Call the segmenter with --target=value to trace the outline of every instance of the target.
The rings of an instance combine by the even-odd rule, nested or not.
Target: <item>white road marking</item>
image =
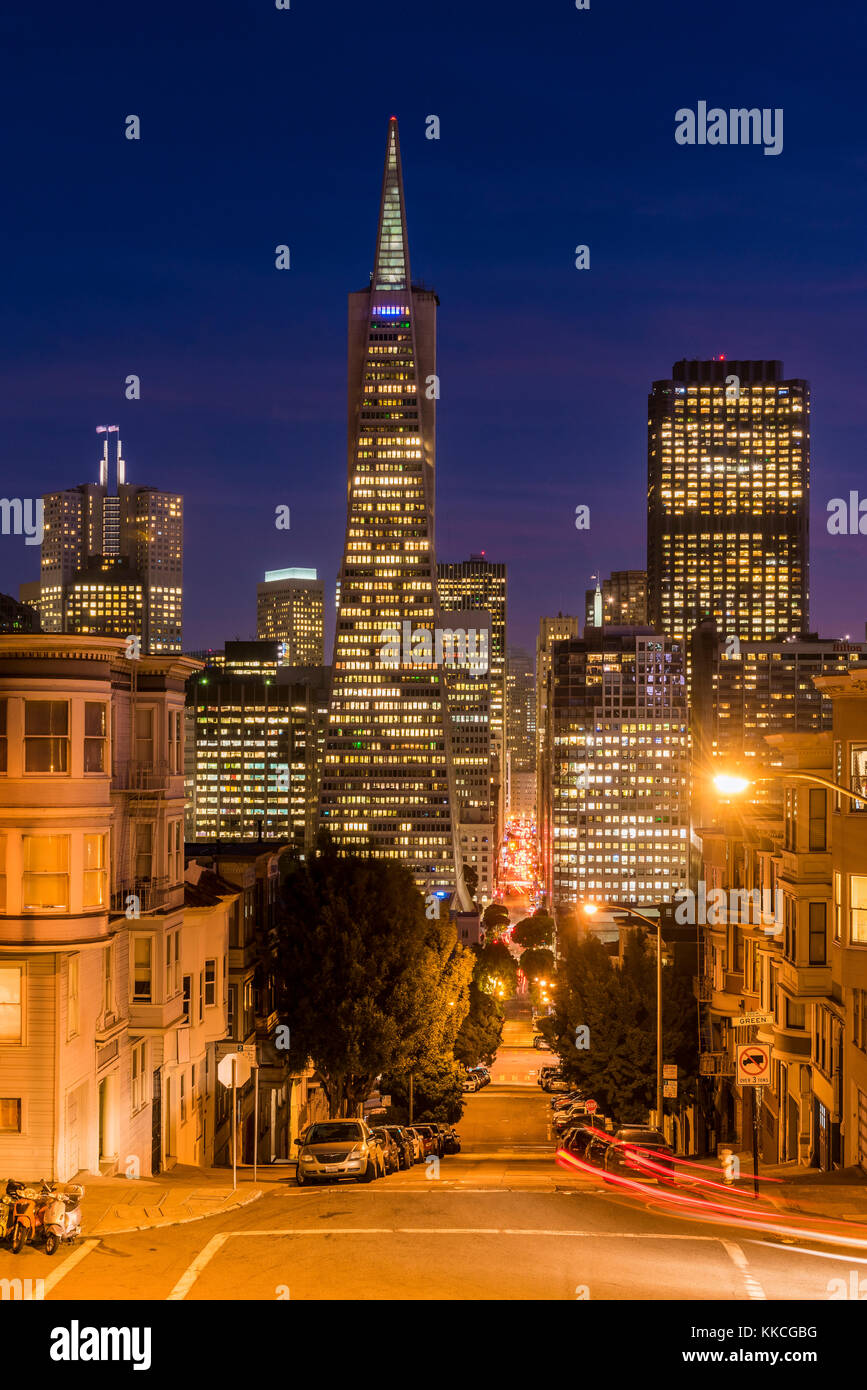
[[[814,1250],[802,1247],[789,1245],[782,1246],[776,1242],[768,1241],[751,1240],[746,1243],[754,1244],[786,1253],[791,1253],[846,1262],[847,1263],[867,1265],[867,1258],[858,1257],[830,1252]],[[819,1238],[818,1234],[814,1234],[813,1238]]]
[[[167,1301],[178,1301],[184,1299],[204,1268],[218,1252],[234,1232],[226,1232],[215,1235],[205,1246],[178,1281],[167,1297]]]
[[[48,1293],[55,1288],[57,1284],[97,1246],[101,1243],[95,1239],[89,1239],[73,1252],[54,1269],[46,1278],[44,1282],[44,1294]]]
[[[741,1273],[750,1300],[766,1300],[766,1295],[760,1283],[750,1272],[749,1263],[741,1247],[734,1242],[726,1240],[719,1241],[724,1249]]]

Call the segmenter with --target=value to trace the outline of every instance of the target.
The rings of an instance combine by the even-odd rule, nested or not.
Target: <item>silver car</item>
[[[336,1119],[314,1123],[296,1143],[299,1147],[296,1180],[299,1186],[350,1178],[358,1182],[370,1182],[384,1174],[384,1158],[382,1150],[363,1120]]]

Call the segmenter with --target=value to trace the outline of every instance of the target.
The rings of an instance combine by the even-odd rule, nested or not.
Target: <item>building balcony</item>
[[[774,1028],[773,1039],[773,1046],[775,1060],[807,1062],[811,1060],[812,1042],[810,1034],[801,1029],[787,1029],[779,1025]]]
[[[724,1077],[730,1077],[735,1075],[735,1065],[734,1060],[728,1052],[702,1052],[699,1057],[699,1074],[703,1076]]]
[[[133,1000],[129,1007],[129,1026],[132,1031],[138,1031],[156,1033],[165,1032],[179,1024],[183,1024],[185,1017],[183,995],[178,995],[169,1000],[160,1002]]]
[[[112,791],[126,792],[148,797],[183,796],[183,772],[173,771],[168,762],[152,762],[130,759],[115,764],[112,771],[111,786]]]
[[[135,917],[155,912],[168,912],[183,905],[183,884],[171,884],[167,875],[159,878],[133,879],[116,886],[111,896],[111,913],[115,916],[119,915]],[[129,900],[138,899],[137,904]]]

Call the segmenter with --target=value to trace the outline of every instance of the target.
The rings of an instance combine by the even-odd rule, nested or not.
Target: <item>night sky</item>
[[[532,647],[540,614],[580,611],[593,571],[645,567],[646,394],[679,357],[782,358],[788,375],[809,378],[813,389],[812,628],[864,637],[866,537],[826,534],[827,501],[867,485],[864,457],[867,268],[866,15],[855,3],[637,3],[516,0],[295,0],[282,12],[269,0],[203,4],[6,3],[0,26],[3,185],[2,454],[1,493],[25,497],[97,478],[97,424],[120,424],[129,480],[183,492],[186,508],[184,646],[188,649],[255,634],[255,589],[266,567],[316,566],[326,583],[329,660],[334,592],[346,516],[346,293],[369,283],[388,116],[399,118],[413,274],[440,294],[437,558],[456,561],[478,550],[509,564],[510,640]],[[707,105],[784,108],[784,152],[766,157],[760,147],[679,147],[674,138],[676,109]],[[0,591],[38,575],[38,548],[0,536]],[[127,374],[141,376],[142,400],[123,399]],[[292,270],[275,270],[275,246],[290,245]],[[124,138],[126,115],[141,116],[142,140]],[[578,503],[591,506],[590,532],[573,527]],[[291,507],[291,530],[274,529],[275,506]],[[591,270],[574,269],[577,244],[590,245]],[[427,115],[440,116],[441,140],[425,139]]]

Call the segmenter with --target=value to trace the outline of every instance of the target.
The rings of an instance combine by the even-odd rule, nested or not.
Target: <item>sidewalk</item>
[[[781,1211],[813,1216],[852,1220],[867,1224],[867,1174],[859,1167],[826,1172],[792,1163],[769,1165],[759,1162],[760,1196]],[[752,1155],[741,1151],[737,1156],[740,1161],[741,1182],[737,1185],[743,1191],[751,1189]],[[761,1178],[774,1178],[782,1181],[762,1182]]]
[[[233,1192],[231,1169],[221,1168],[208,1169],[180,1166],[154,1177],[128,1180],[118,1176],[98,1177],[85,1173],[76,1177],[86,1190],[82,1205],[84,1237],[100,1237],[191,1222],[233,1211],[256,1200],[273,1187],[288,1184],[295,1171],[294,1163],[260,1167],[256,1183],[252,1182],[252,1167],[238,1168],[238,1188]]]

